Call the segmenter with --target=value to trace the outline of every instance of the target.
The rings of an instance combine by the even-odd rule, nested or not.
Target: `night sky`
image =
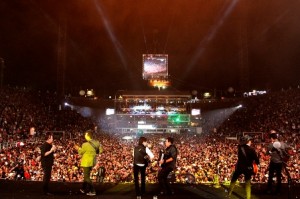
[[[93,88],[102,92],[109,92],[120,89],[139,90],[147,88],[147,84],[142,78],[142,54],[153,53],[169,55],[169,72],[172,88],[180,90],[190,90],[213,89],[225,90],[231,87],[238,91],[244,88],[251,89],[274,89],[294,87],[300,84],[300,0],[175,0],[0,0],[0,55],[5,61],[3,84],[31,86],[38,88],[57,88],[58,77],[57,73],[62,71],[58,63],[58,50],[61,45],[58,44],[59,28],[66,30],[66,63],[64,83],[66,90],[75,90],[81,88]]]

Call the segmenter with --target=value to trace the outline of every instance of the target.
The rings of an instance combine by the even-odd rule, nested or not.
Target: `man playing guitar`
[[[168,175],[174,170],[176,166],[177,154],[178,154],[177,149],[174,144],[173,145],[174,140],[172,137],[168,137],[165,141],[165,144],[166,148],[164,152],[161,156],[162,157],[159,162],[159,164],[162,167],[158,174],[158,179],[161,190],[160,191],[160,195],[171,195],[174,193],[171,189],[170,184],[168,179]]]
[[[287,158],[289,154],[286,151],[290,148],[286,143],[282,142],[279,141],[277,132],[273,130],[272,130],[270,134],[271,143],[268,146],[267,154],[269,154],[270,155],[269,172],[268,178],[267,193],[270,194],[273,192],[272,188],[274,173],[276,173],[276,180],[277,182],[276,187],[275,194],[280,194],[281,188],[282,169],[286,166],[286,161],[289,159]]]

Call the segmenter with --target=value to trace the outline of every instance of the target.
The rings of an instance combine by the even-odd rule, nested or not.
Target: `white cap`
[[[279,149],[281,147],[281,143],[278,141],[277,141],[273,143],[273,147],[277,149]]]

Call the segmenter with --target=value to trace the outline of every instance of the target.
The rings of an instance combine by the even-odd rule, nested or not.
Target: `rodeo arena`
[[[250,91],[235,97],[214,98],[213,93],[206,93],[203,99],[197,91],[182,91],[167,89],[171,83],[167,76],[167,68],[156,64],[163,59],[167,59],[167,55],[144,55],[143,77],[153,89],[141,91],[129,90],[121,90],[106,99],[98,98],[94,90],[80,90],[77,96],[66,95],[61,101],[56,92],[40,91],[24,87],[13,87],[9,86],[1,88],[0,103],[0,198],[90,198],[79,191],[83,180],[83,172],[80,166],[80,156],[73,146],[84,142],[84,132],[89,129],[94,132],[94,138],[100,142],[104,151],[97,156],[96,164],[90,175],[96,190],[95,198],[136,198],[133,177],[133,149],[141,135],[147,138],[149,148],[155,155],[146,170],[146,194],[141,198],[226,198],[231,178],[237,159],[237,147],[242,136],[249,135],[253,140],[252,144],[259,158],[258,172],[251,178],[252,194],[251,198],[300,198],[300,192],[300,152],[300,88],[290,88],[277,91]],[[288,144],[288,159],[284,164],[282,174],[282,188],[280,194],[267,193],[268,169],[270,157],[267,153],[267,147],[271,142],[269,135],[271,131],[276,132],[280,140]],[[172,137],[178,150],[176,168],[168,177],[174,190],[174,195],[158,195],[159,185],[156,176],[161,167],[157,163],[160,151],[165,147],[164,142],[167,137]],[[43,174],[40,159],[40,146],[44,143],[46,132],[52,132],[56,148],[50,183],[51,195],[42,195]],[[245,198],[245,180],[241,174],[230,198]]]

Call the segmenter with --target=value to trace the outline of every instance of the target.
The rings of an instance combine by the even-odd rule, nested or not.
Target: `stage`
[[[51,196],[46,196],[42,194],[42,182],[28,181],[16,181],[0,180],[0,199],[9,199],[28,198],[32,199],[43,198],[89,198],[110,199],[114,198],[121,199],[131,199],[136,198],[133,184],[129,183],[123,184],[95,183],[95,187],[97,192],[97,196],[87,196],[79,192],[82,183],[52,182],[50,185],[50,191],[55,195]],[[172,184],[175,194],[170,196],[157,196],[158,199],[168,198],[177,199],[219,199],[226,198],[227,193],[224,185],[217,188],[210,185],[202,185]],[[295,184],[290,187],[290,192],[287,184],[283,184],[283,189],[281,195],[267,195],[265,192],[266,184],[252,184],[252,199],[265,199],[300,198],[300,184]],[[152,199],[159,189],[158,184],[146,184],[147,194],[141,198],[143,199]],[[245,197],[244,185],[240,183],[234,190],[234,192],[231,198],[234,199],[240,199]]]

